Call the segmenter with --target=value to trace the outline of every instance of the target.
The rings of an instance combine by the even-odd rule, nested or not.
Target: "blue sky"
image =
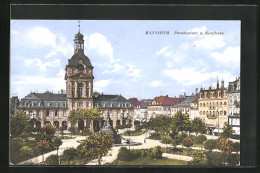
[[[178,96],[185,92],[189,95],[195,92],[195,88],[208,88],[211,84],[215,87],[217,78],[225,80],[225,87],[230,82],[235,80],[240,74],[240,21],[176,21],[172,20],[150,21],[140,21],[130,20],[126,21],[96,20],[82,20],[80,23],[80,32],[84,35],[85,43],[85,55],[89,57],[94,68],[94,91],[102,92],[105,94],[120,94],[127,98],[136,97],[140,99],[151,98],[161,95]],[[57,93],[60,89],[66,89],[64,77],[66,64],[73,54],[74,37],[78,30],[78,21],[74,20],[11,20],[11,84],[11,95],[15,94],[22,98],[31,92],[44,92],[47,90]],[[145,34],[146,31],[170,31],[168,35]],[[201,33],[197,35],[175,35],[175,31],[181,32],[190,31]],[[205,35],[206,31],[215,32],[221,32],[224,34],[210,35]]]

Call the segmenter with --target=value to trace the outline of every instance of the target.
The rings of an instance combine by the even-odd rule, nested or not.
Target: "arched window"
[[[82,82],[78,84],[78,93],[79,97],[82,97],[83,95],[83,83]]]
[[[75,85],[73,81],[72,84],[72,97],[75,97]]]

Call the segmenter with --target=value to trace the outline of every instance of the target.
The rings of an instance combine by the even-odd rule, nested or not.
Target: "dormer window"
[[[79,60],[79,64],[83,64],[83,60]]]

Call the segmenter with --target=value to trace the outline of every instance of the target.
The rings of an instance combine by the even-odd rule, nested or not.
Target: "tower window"
[[[83,96],[83,83],[79,83],[78,88],[79,94],[78,92],[80,98],[81,97]]]

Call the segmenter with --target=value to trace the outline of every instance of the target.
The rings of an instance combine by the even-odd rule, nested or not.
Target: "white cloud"
[[[94,82],[94,87],[97,88],[104,88],[111,84],[112,83],[112,79],[107,79],[109,80],[101,80]]]
[[[52,61],[47,62],[43,63],[40,59],[36,58],[34,59],[25,59],[25,64],[26,66],[30,66],[30,65],[34,64],[34,65],[39,67],[39,70],[44,71],[46,71],[46,68],[49,67],[53,67],[60,66],[60,59],[55,59]]]
[[[212,50],[223,47],[227,44],[224,41],[224,36],[222,35],[204,35],[206,36],[201,36],[203,37],[193,42],[194,46],[198,48],[209,49],[207,50]]]
[[[11,77],[11,87],[13,87],[15,86],[14,90],[22,97],[26,95],[31,91],[45,92],[48,88],[48,90],[53,91],[57,93],[61,89],[65,89],[66,87],[65,83],[64,76],[54,77],[38,76],[40,75],[35,76],[13,75]],[[27,87],[30,86],[29,88]]]
[[[29,39],[32,41],[30,45],[32,45],[36,47],[41,46],[50,46],[55,47],[56,45],[56,35],[49,30],[49,29],[44,27],[38,26],[39,27],[35,27],[30,30],[29,31]]]
[[[113,69],[111,70],[106,70],[102,73],[114,73],[119,71],[125,69],[125,67],[117,63],[115,64],[113,64]]]
[[[156,52],[156,55],[159,55],[165,53],[168,48],[169,47],[165,47]]]
[[[151,87],[155,87],[162,86],[162,81],[158,80],[155,80],[151,82],[150,85]]]
[[[55,46],[55,50],[58,52],[61,52],[64,56],[73,55],[74,48],[70,42],[67,42],[65,37],[61,35],[59,37],[59,43]]]
[[[99,33],[93,33],[95,34],[91,34],[87,39],[88,44],[86,45],[89,50],[93,50],[100,55],[105,57],[109,58],[111,63],[117,62],[117,61],[113,56],[113,49],[111,44],[104,35],[103,35]]]
[[[54,51],[52,51],[46,55],[46,58],[49,58],[55,56],[57,53]]]
[[[234,67],[239,66],[240,64],[240,47],[230,47],[226,48],[223,52],[224,53],[216,52],[211,53],[211,55],[215,60],[216,62],[220,63]]]
[[[207,29],[207,27],[205,26],[203,26],[199,28],[197,27],[187,31],[188,32],[197,32],[197,35],[191,34],[192,35],[187,35],[187,37],[193,38],[201,34],[200,33],[200,32],[205,33]]]
[[[198,85],[203,83],[203,82],[208,80],[212,78],[216,78],[218,76],[223,76],[223,79],[227,81],[230,81],[234,79],[234,75],[233,77],[230,73],[210,72],[206,72],[206,69],[197,70],[193,68],[182,68],[184,69],[180,69],[164,70],[162,73],[167,76],[175,80],[179,83],[183,85]]]
[[[127,64],[128,68],[129,67],[127,71],[127,74],[128,76],[139,77],[140,75],[141,70],[136,68],[137,67],[133,64]]]

